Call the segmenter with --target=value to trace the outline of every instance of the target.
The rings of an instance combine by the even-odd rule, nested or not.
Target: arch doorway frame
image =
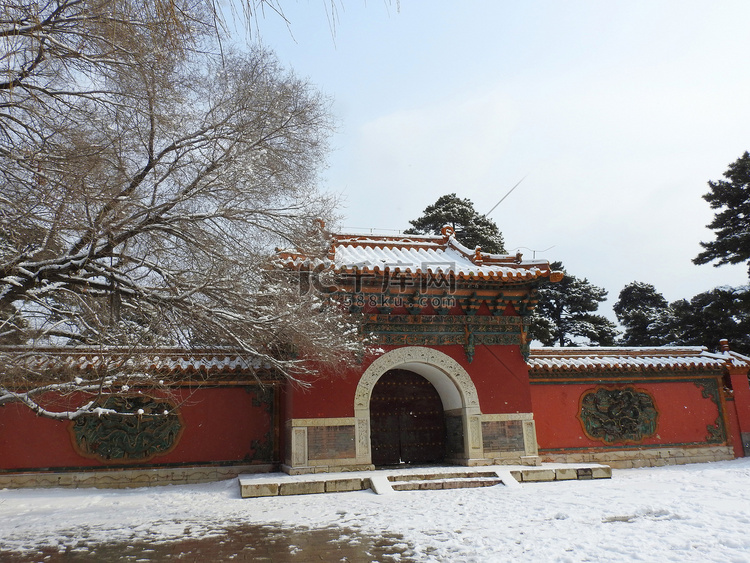
[[[445,461],[466,465],[473,465],[482,461],[483,455],[481,423],[482,419],[477,390],[468,373],[458,362],[443,352],[426,347],[412,346],[391,350],[374,360],[361,376],[356,389],[354,407],[357,432],[358,454],[367,459],[371,464],[371,434],[370,401],[375,384],[387,372],[394,369],[402,369],[414,372],[425,378],[434,386],[440,397],[446,414],[460,418],[463,431],[463,454]]]
[[[382,375],[393,369],[405,369],[421,375],[434,386],[441,399],[446,417],[452,417],[454,425],[460,420],[463,451],[459,452],[459,444],[456,438],[445,463],[467,466],[518,463],[537,466],[540,462],[533,413],[498,413],[482,414],[476,387],[466,370],[454,359],[441,351],[421,346],[405,346],[388,351],[377,358],[367,367],[360,377],[355,390],[353,417],[287,419],[285,423],[286,447],[281,469],[290,474],[333,471],[373,470],[372,459],[370,404],[373,388]],[[514,442],[509,447],[504,437],[510,427]]]

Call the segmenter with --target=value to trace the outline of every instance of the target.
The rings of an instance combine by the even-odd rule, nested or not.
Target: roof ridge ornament
[[[455,235],[455,230],[451,225],[447,224],[445,224],[441,229],[441,233],[444,237],[443,244],[447,243],[450,238]]]

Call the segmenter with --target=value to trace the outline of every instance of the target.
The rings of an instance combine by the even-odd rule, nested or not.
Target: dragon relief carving
[[[586,435],[593,439],[609,444],[625,442],[637,443],[656,433],[658,414],[653,397],[649,394],[631,387],[618,389],[611,389],[602,387],[586,393],[582,396],[579,417]]]
[[[82,455],[99,459],[103,461],[144,461],[168,452],[177,444],[183,429],[183,424],[172,403],[166,400],[139,395],[131,397],[110,396],[99,405],[102,409],[111,409],[121,413],[143,413],[139,415],[107,414],[87,414],[73,421],[71,429],[74,444]]]

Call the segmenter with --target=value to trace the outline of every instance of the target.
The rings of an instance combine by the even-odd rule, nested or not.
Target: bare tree
[[[316,177],[324,162],[331,125],[327,101],[303,81],[282,69],[269,51],[218,54],[214,12],[201,0],[164,0],[146,4],[134,0],[50,0],[40,3],[7,3],[1,8],[0,171],[0,342],[38,348],[45,346],[127,347],[134,354],[144,346],[227,346],[292,378],[306,372],[301,356],[330,363],[360,349],[352,323],[313,292],[302,293],[281,274],[268,269],[269,255],[276,244],[299,248],[309,255],[323,251],[325,242],[311,226],[332,213],[334,201],[316,191]],[[0,365],[0,402],[20,401],[44,415],[71,418],[95,408],[95,400],[74,411],[52,412],[34,400],[40,389],[110,393],[119,391],[118,371],[35,386],[18,376],[24,364],[20,359],[6,382]],[[153,381],[151,374],[131,371],[126,377],[143,385]],[[3,354],[6,363],[18,355]]]

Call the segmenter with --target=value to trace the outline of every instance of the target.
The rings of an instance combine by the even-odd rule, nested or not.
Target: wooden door
[[[370,404],[372,459],[374,465],[419,464],[441,462],[445,456],[445,425],[442,401],[434,387],[429,381],[416,373],[404,370],[391,370],[383,375],[374,386]]]

